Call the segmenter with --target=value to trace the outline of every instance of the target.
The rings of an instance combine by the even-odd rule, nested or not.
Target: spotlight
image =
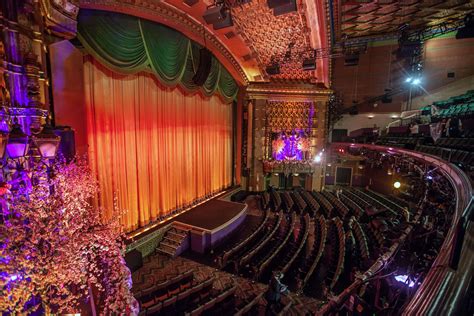
[[[207,24],[212,24],[216,23],[221,22],[225,19],[226,15],[226,9],[223,3],[217,3],[214,5],[212,5],[207,8],[203,15],[203,18]]]
[[[413,80],[412,83],[414,85],[419,85],[421,83],[421,79],[417,78]]]
[[[409,83],[414,79],[411,77],[407,77],[409,78],[406,78],[405,82]]]
[[[401,187],[401,183],[398,181],[397,181],[393,183],[394,188],[399,189]]]
[[[318,155],[316,157],[315,155],[314,161],[317,163],[321,162],[321,157],[322,156]]]
[[[406,275],[397,275],[393,278],[395,278],[395,280],[401,283],[408,285],[408,287],[414,287],[415,284],[416,283],[411,280],[408,279],[410,278]]]

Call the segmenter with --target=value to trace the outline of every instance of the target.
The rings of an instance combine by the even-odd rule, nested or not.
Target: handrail
[[[455,247],[455,240],[458,224],[466,220],[472,210],[473,190],[470,180],[465,173],[456,166],[438,157],[427,154],[399,148],[390,148],[378,145],[366,144],[333,143],[333,146],[341,146],[362,147],[378,151],[389,151],[397,153],[407,155],[438,167],[450,182],[455,190],[456,200],[456,206],[451,226],[442,245],[439,253],[425,279],[412,298],[403,312],[404,315],[445,314],[455,314],[461,307],[462,299],[468,290],[468,285],[474,274],[472,267],[473,261],[472,250],[473,236],[472,232],[473,228],[471,224],[466,234],[464,250],[461,254],[458,268],[455,270],[449,267],[449,262]],[[363,283],[362,279],[358,279],[336,298],[322,308],[322,312],[328,312],[350,294],[350,288],[354,290]],[[389,259],[388,255],[394,252],[390,251],[384,255],[362,276],[364,280],[371,275],[366,273],[376,267],[381,267]],[[405,239],[409,231],[405,230],[400,239]]]

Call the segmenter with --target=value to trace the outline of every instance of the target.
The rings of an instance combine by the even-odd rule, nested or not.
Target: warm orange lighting
[[[393,186],[397,189],[399,189],[401,187],[401,183],[398,181],[397,181],[393,183]]]

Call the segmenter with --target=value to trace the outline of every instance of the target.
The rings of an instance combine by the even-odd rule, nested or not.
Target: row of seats
[[[332,213],[333,207],[329,202],[320,192],[312,191],[311,193],[316,200],[322,207],[321,209],[324,210],[326,216],[328,216]]]
[[[282,200],[280,194],[274,189],[272,189],[270,195],[271,193],[271,199],[273,204],[273,208],[274,210],[278,210],[281,209]]]
[[[310,218],[308,214],[301,218],[303,222],[301,226],[304,229],[300,229],[300,231],[297,239],[294,243],[290,243],[290,250],[286,252],[285,256],[282,261],[277,262],[278,264],[277,270],[286,273],[290,268],[299,256],[306,244],[308,238],[310,227]]]
[[[294,203],[293,199],[291,197],[289,192],[288,191],[284,191],[280,193],[287,212],[291,212],[292,208],[293,210]]]
[[[415,150],[421,152],[422,152],[440,157],[445,160],[449,161],[456,164],[460,164],[464,166],[464,168],[469,170],[471,166],[474,166],[474,152],[467,151],[463,150],[456,150],[438,147],[432,146],[428,146],[422,145],[424,146],[417,146]]]
[[[369,252],[367,237],[365,233],[360,224],[355,217],[351,217],[350,223],[349,225],[351,229],[354,233],[355,240],[358,247],[358,252],[361,258],[365,260],[369,260],[370,254],[370,250]]]
[[[193,282],[193,271],[189,271],[185,273],[161,284],[158,284],[149,289],[144,290],[134,295],[140,304],[140,315],[174,314],[183,313],[187,310],[191,310],[195,307],[206,303],[211,295],[212,286],[215,279],[211,278],[204,282],[199,283]]]
[[[316,215],[320,208],[320,206],[319,204],[309,192],[305,190],[303,190],[299,192],[302,197],[305,201],[308,206],[308,212],[309,212],[311,217],[317,216]]]
[[[290,194],[293,199],[298,210],[299,215],[300,214],[303,214],[307,207],[307,205],[303,198],[301,196],[298,191],[293,191],[295,192],[291,192]]]
[[[241,267],[246,265],[252,258],[255,255],[270,241],[277,232],[279,229],[283,220],[284,216],[282,211],[280,211],[279,215],[278,215],[272,230],[268,232],[260,242],[255,245],[255,247],[249,250],[246,255],[241,258],[238,262],[238,266]]]
[[[233,286],[222,293],[216,296],[209,300],[205,303],[198,306],[190,312],[185,314],[191,316],[197,316],[202,314],[211,315],[215,315],[222,314],[224,315],[234,310],[235,302],[234,297],[237,287]]]
[[[337,217],[332,219],[332,224],[330,227],[329,234],[328,236],[330,245],[335,245],[337,248],[337,256],[332,257],[337,259],[337,261],[333,261],[329,268],[328,281],[330,280],[329,288],[332,289],[336,284],[342,272],[344,266],[345,252],[345,247],[346,243],[345,238],[345,234],[343,226],[343,222]]]
[[[316,269],[316,268],[319,263],[325,249],[326,240],[327,236],[327,229],[326,220],[323,215],[319,215],[315,220],[314,225],[315,238],[312,250],[310,255],[305,261],[302,268],[302,272],[304,276],[302,283],[297,291],[303,291],[303,290]]]
[[[334,204],[334,209],[337,213],[337,215],[341,218],[345,218],[347,214],[351,213],[350,212],[346,205],[345,205],[335,196],[330,192],[328,191],[323,191],[322,194],[330,201],[333,206]]]
[[[357,204],[345,195],[344,194],[340,194],[339,197],[342,202],[346,205],[347,205],[353,215],[358,219],[365,213],[363,209]]]
[[[474,138],[454,138],[444,137],[439,139],[438,139],[435,144],[437,146],[445,148],[449,148],[462,150],[469,151],[474,151]]]
[[[381,204],[389,208],[396,213],[397,213],[406,220],[408,220],[409,216],[408,211],[409,213],[408,208],[406,209],[386,198],[386,197],[367,189],[360,189],[363,193],[378,201]]]
[[[265,228],[269,221],[270,217],[270,212],[266,210],[263,219],[254,232],[246,238],[238,243],[238,244],[227,251],[225,251],[219,260],[219,267],[221,268],[225,267],[230,259],[237,256],[240,253],[242,253],[242,250],[248,249],[248,246],[252,244],[252,242],[258,240],[262,236],[263,236],[265,232]]]
[[[295,213],[292,213],[291,220],[287,221],[286,219],[282,221],[283,225],[276,237],[269,242],[257,252],[253,255],[250,264],[251,267],[253,267],[253,277],[255,280],[259,280],[274,258],[286,247],[287,243],[292,235],[295,227],[296,215]]]

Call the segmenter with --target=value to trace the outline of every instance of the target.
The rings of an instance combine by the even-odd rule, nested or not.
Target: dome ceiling
[[[329,68],[328,59],[317,59],[316,70],[303,70],[302,64],[305,57],[310,57],[312,50],[327,47],[327,34],[326,12],[323,1],[305,0],[296,0],[298,10],[277,16],[273,15],[273,11],[268,7],[266,0],[253,0],[247,3],[239,5],[232,5],[231,11],[234,25],[214,31],[212,24],[207,24],[202,17],[208,6],[212,4],[209,0],[199,1],[167,0],[162,1],[152,0],[80,0],[80,7],[92,9],[107,10],[135,15],[157,21],[174,28],[202,44],[206,44],[228,69],[243,84],[250,82],[260,82],[278,80],[319,83],[328,85]],[[280,74],[269,76],[266,71],[266,66],[277,62],[280,66]],[[184,21],[183,14],[187,16],[188,21]],[[204,28],[207,35],[204,39]],[[222,61],[228,59],[227,63]]]

